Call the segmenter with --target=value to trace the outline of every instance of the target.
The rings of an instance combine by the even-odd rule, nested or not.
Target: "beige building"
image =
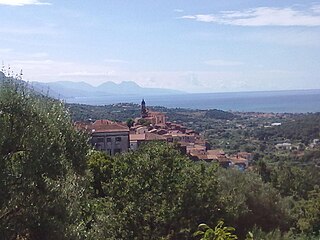
[[[144,119],[148,121],[153,125],[165,125],[166,123],[166,116],[164,113],[158,112],[149,111],[146,107],[146,105],[144,99],[143,99],[141,103],[141,118],[139,119]]]
[[[130,134],[130,149],[133,150],[137,150],[141,144],[146,143],[152,141],[162,141],[164,142],[168,140],[164,137],[160,135],[152,133],[150,133],[146,132],[148,133],[138,134]]]
[[[148,112],[148,117],[145,119],[149,119],[153,125],[165,125],[166,123],[166,118],[165,114],[158,112],[150,112],[152,111]]]
[[[93,123],[84,125],[77,124],[77,127],[86,131],[91,134],[91,142],[95,149],[106,152],[107,154],[112,156],[118,153],[128,152],[129,148],[129,128],[125,125],[107,120],[98,120]]]

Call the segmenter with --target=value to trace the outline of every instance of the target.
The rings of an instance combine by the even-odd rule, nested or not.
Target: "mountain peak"
[[[96,87],[84,82],[57,81],[59,82],[44,83],[34,82],[33,81],[33,85],[40,89],[46,89],[50,88],[50,91],[58,93],[65,98],[84,97],[122,95],[160,95],[177,94],[181,94],[182,92],[174,90],[169,89],[151,88],[143,88],[133,81],[123,81],[118,84],[112,81],[108,81],[103,83]]]
[[[132,81],[123,81],[117,85],[119,85],[119,86],[134,87],[143,88],[139,86],[136,82]]]

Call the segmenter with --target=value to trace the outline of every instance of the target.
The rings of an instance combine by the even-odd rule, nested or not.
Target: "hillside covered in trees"
[[[251,238],[256,239],[319,239],[320,223],[320,177],[318,168],[310,165],[300,166],[293,165],[290,161],[283,161],[273,164],[259,160],[250,171],[242,172],[232,169],[224,169],[213,163],[194,162],[170,145],[163,143],[155,143],[145,146],[137,151],[111,157],[93,150],[88,144],[89,137],[73,127],[72,119],[63,103],[32,92],[20,83],[5,79],[0,88],[0,239],[147,239],[200,239],[201,235],[193,236],[202,222],[213,228],[222,219],[227,226],[233,226],[239,239]],[[218,239],[214,232],[209,239]]]

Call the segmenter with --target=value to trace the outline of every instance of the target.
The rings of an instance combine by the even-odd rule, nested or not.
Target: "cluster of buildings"
[[[293,144],[289,142],[289,140],[286,141],[288,142],[279,143],[275,145],[275,148],[278,150],[296,150],[300,151],[306,149],[311,149],[320,148],[320,139],[313,139],[311,143],[310,144],[306,146],[305,144],[300,142],[298,143]]]
[[[91,143],[97,150],[104,151],[111,156],[120,153],[137,150],[142,144],[152,141],[161,141],[174,144],[179,147],[182,153],[189,155],[192,160],[202,160],[210,162],[214,161],[219,162],[222,166],[227,167],[234,166],[243,169],[247,168],[250,160],[252,160],[252,154],[243,152],[233,156],[228,156],[221,150],[209,150],[206,141],[196,132],[182,125],[167,121],[166,114],[159,112],[149,111],[146,107],[146,103],[142,99],[141,106],[141,117],[134,119],[134,124],[129,127],[124,123],[119,123],[106,120],[97,120],[94,122],[76,122],[75,124],[78,129],[86,131],[91,135]]]

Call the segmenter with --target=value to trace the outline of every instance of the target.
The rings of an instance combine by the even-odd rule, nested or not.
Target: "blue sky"
[[[172,0],[168,1],[158,0],[93,0],[89,1],[61,0],[0,0],[0,59],[17,73],[22,67],[25,80],[47,82],[64,80],[77,81],[84,81],[94,85],[107,81],[119,82],[128,80],[137,82],[140,86],[178,89],[190,92],[216,92],[295,89],[320,89],[320,1],[261,1],[239,0],[218,1],[206,0]]]

